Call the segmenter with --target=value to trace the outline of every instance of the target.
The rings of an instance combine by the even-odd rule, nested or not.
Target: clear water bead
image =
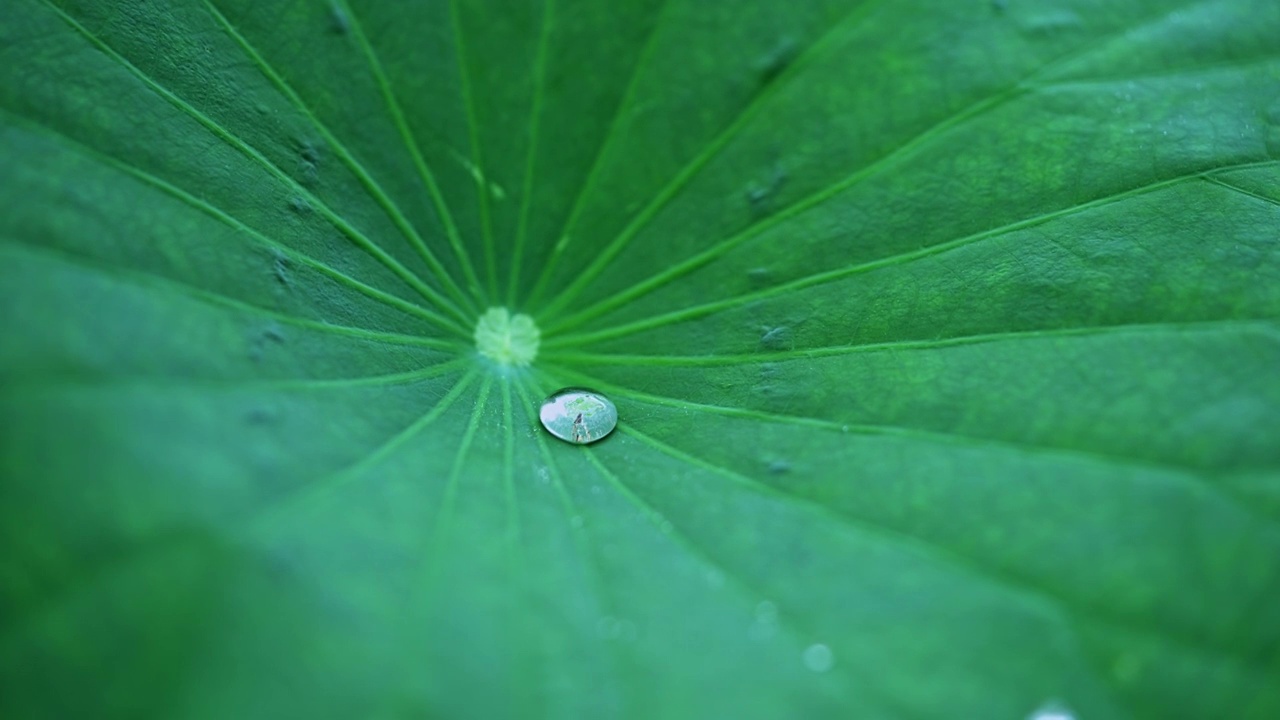
[[[564,388],[554,393],[543,402],[539,415],[542,425],[555,437],[574,444],[586,444],[600,440],[612,432],[616,426],[618,418],[617,409],[611,401],[594,391],[582,388]]]

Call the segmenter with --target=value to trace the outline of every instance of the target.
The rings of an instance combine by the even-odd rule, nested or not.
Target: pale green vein
[[[458,0],[448,0],[463,102],[466,115],[470,145],[469,165],[476,170],[474,174],[486,272],[487,287],[490,299],[494,301],[498,299],[495,238],[493,234],[489,198],[488,178],[485,172],[485,161],[481,151],[480,131],[471,84],[471,75],[458,4]]]
[[[212,134],[236,149],[303,198],[354,244],[375,258],[426,299],[436,303],[441,297],[438,293],[343,218],[319,198],[274,164],[258,151],[143,72],[68,14],[48,0],[40,0],[92,44],[119,64],[159,96],[209,130]],[[471,319],[464,315],[457,315],[463,325],[469,324]],[[453,312],[452,303],[439,306],[444,310]]]
[[[1199,75],[1209,75],[1232,72],[1271,69],[1277,62],[1277,57],[1258,57],[1256,58],[1237,58],[1218,62],[1187,66],[1166,66],[1156,70],[1127,73],[1116,76],[1074,77],[1040,84],[1040,88],[1083,86],[1108,86],[1138,82],[1142,83],[1154,80],[1187,81]]]
[[[593,548],[595,544],[590,535],[590,524],[577,506],[567,488],[543,432],[535,429],[534,437],[544,464],[550,475],[551,482],[559,500],[567,525],[589,585],[589,592],[603,616],[615,617],[619,615],[616,600],[605,590],[606,585],[601,579],[600,560]],[[517,390],[526,409],[526,417],[531,426],[538,429],[537,405],[523,384],[517,384]],[[619,667],[628,663],[611,643],[606,645],[611,649],[607,656],[615,671],[608,676],[614,678],[625,678],[634,676],[631,672],[618,672]],[[622,683],[623,707],[629,707],[635,700],[636,690]],[[539,398],[546,397],[547,393],[530,374],[526,377]]]
[[[768,288],[694,306],[593,332],[545,337],[551,333],[575,327],[619,304],[616,300],[628,292],[612,296],[586,312],[544,330],[543,348],[578,346],[626,336],[650,329],[697,318],[757,301],[846,278],[943,254],[982,241],[998,237],[1158,191],[1212,174],[1269,164],[1275,161],[1266,161],[1212,169],[1161,180],[1139,187],[1099,198],[1067,208],[1062,208],[953,240],[867,262],[816,273]],[[628,291],[636,295],[644,294],[700,267],[702,263],[683,263],[662,274],[662,281],[652,284],[647,280],[644,289]]]
[[[50,246],[38,246],[5,236],[0,245],[5,251],[37,254],[68,264],[106,275],[127,284],[160,292],[182,295],[202,303],[275,320],[298,327],[341,336],[395,345],[415,346],[454,351],[469,351],[472,345],[450,340],[413,335],[375,331],[362,328],[335,324],[277,312],[200,288],[163,276],[106,264]]]
[[[285,510],[316,502],[359,477],[411,439],[415,437],[445,413],[464,392],[479,373],[473,368],[463,375],[443,397],[417,420],[387,440],[363,458],[347,467],[306,484],[300,490],[291,493],[282,501],[274,503],[262,512],[249,519],[254,525],[261,528],[266,523],[279,517]]]
[[[503,458],[501,478],[506,519],[504,556],[509,577],[522,579],[519,585],[521,592],[531,584],[530,564],[526,555],[519,513],[519,506],[515,480],[515,438],[511,386],[515,379],[509,375],[500,378],[502,394],[502,408]],[[517,683],[520,687],[514,693],[522,704],[528,705],[536,695],[530,687],[545,687],[544,683],[532,681],[538,669],[530,664],[530,653],[516,653],[514,664],[521,669],[515,673]],[[521,604],[513,604],[513,610],[507,617],[508,634],[512,637],[520,637],[527,646],[534,646],[534,634],[528,623],[523,622],[520,613]]]
[[[417,230],[367,169],[328,127],[284,78],[210,0],[203,0],[206,8],[223,29],[253,61],[256,67],[308,119],[343,162],[406,238],[435,275],[442,287],[452,294],[459,304],[455,305],[441,295],[434,300],[443,307],[450,307],[455,316],[465,316],[464,307],[476,312],[477,308],[470,306],[468,299],[429,248]]]
[[[423,319],[464,338],[471,337],[468,330],[452,320],[421,306],[373,287],[319,260],[279,242],[242,222],[225,211],[146,171],[106,154],[6,109],[0,109],[0,113],[9,117],[86,157],[130,176],[206,214],[231,228],[252,238],[264,247],[293,262],[310,268],[370,298],[410,315]]]
[[[1266,204],[1274,206],[1280,206],[1280,200],[1231,183],[1222,178],[1207,175],[1202,178],[1206,181],[1243,196],[1254,199]]]
[[[814,500],[750,478],[666,444],[626,424],[620,424],[619,430],[671,458],[728,480],[749,492],[801,510],[872,543],[912,553],[948,571],[982,584],[1036,606],[1066,629],[1084,620],[1092,624],[1113,624],[1152,637],[1230,661],[1239,659],[1229,651],[1206,643],[1183,628],[1151,625],[1147,619],[1139,615],[1128,617],[1118,615],[1105,607],[1089,603],[1086,597],[1073,596],[1071,591],[1079,589],[1070,584],[1058,589],[1013,570],[1004,569],[980,557],[959,553],[933,540],[877,521],[867,516],[827,507]],[[1070,644],[1083,665],[1093,665],[1076,632],[1071,633]],[[1105,682],[1110,674],[1093,667]]]
[[[656,49],[656,40],[673,0],[662,0],[642,49],[638,56],[625,89],[611,119],[604,138],[597,150],[582,186],[579,190],[564,224],[557,236],[551,254],[543,261],[541,271],[525,305],[534,306],[539,302],[568,244],[568,239],[585,207],[585,203],[607,158],[621,135],[620,126],[626,111],[634,101],[640,80]]]
[[[519,553],[521,533],[515,484],[515,431],[512,406],[511,387],[512,378],[508,376],[502,379],[503,430],[504,436],[502,480],[506,511],[508,518],[507,536],[509,547],[512,552]],[[513,569],[523,567],[524,563],[513,563]]]
[[[294,393],[365,387],[386,387],[410,384],[456,371],[473,359],[456,358],[451,360],[438,362],[419,369],[385,374],[330,378],[241,378],[146,376],[120,376],[90,377],[65,374],[36,376],[11,373],[6,381],[7,387],[19,390],[37,390],[60,391],[64,390],[133,393],[162,391],[168,397],[175,397],[181,393],[223,393],[235,391],[277,391]]]
[[[597,279],[601,274],[651,220],[747,126],[767,107],[772,99],[786,89],[849,28],[854,27],[880,4],[880,0],[870,0],[857,5],[842,18],[832,24],[798,57],[785,68],[778,78],[771,82],[753,97],[751,101],[670,180],[603,250],[593,254],[593,261],[545,307],[539,310],[539,320],[553,316],[576,299],[584,289]]]
[[[1084,58],[1113,39],[1108,37],[1051,60],[997,93],[977,101],[944,118],[920,133],[910,138],[873,162],[856,170],[848,176],[808,195],[776,213],[751,224],[734,235],[717,242],[707,249],[656,274],[609,296],[572,315],[556,320],[549,308],[539,313],[537,318],[545,333],[555,333],[570,329],[621,306],[709,263],[746,241],[777,225],[821,204],[877,174],[900,165],[922,149],[969,122],[1037,91],[1034,80]],[[1132,33],[1135,27],[1124,32]]]
[[[580,384],[617,396],[655,405],[695,412],[819,429],[834,433],[898,437],[933,444],[943,444],[975,449],[988,449],[1085,460],[1114,467],[1119,466],[1179,477],[1232,504],[1243,507],[1245,502],[1212,482],[1209,478],[1187,467],[1103,452],[1091,448],[1046,446],[990,437],[984,437],[898,425],[865,423],[852,423],[779,413],[742,407],[728,407],[639,391],[607,382],[593,375],[550,364],[549,367]]]
[[[363,51],[399,134],[412,158],[416,168],[432,199],[436,212],[445,228],[446,235],[469,285],[475,303],[483,303],[482,290],[470,257],[463,245],[455,222],[434,174],[427,162],[420,146],[408,123],[401,104],[376,52],[363,30],[357,14],[350,8],[345,0],[340,0],[350,21],[353,32]]]
[[[1103,326],[1090,326],[1010,331],[936,339],[892,341],[778,351],[680,356],[548,351],[542,354],[542,359],[561,364],[565,363],[639,367],[710,367],[799,361],[877,352],[943,348],[994,343],[1115,335],[1174,334],[1208,329],[1242,331],[1280,329],[1273,318],[1244,319],[1230,318],[1204,321],[1142,323]]]
[[[775,596],[754,586],[698,544],[669,520],[664,521],[661,512],[651,505],[600,460],[595,449],[588,446],[583,448],[585,457],[616,492],[637,510],[642,517],[659,533],[671,541],[675,546],[702,565],[717,572],[727,586],[753,606],[762,599]],[[905,708],[896,700],[870,685],[878,675],[865,667],[837,673],[847,700],[851,697],[857,697],[861,706],[877,706],[881,709],[892,709],[892,716],[906,717]],[[801,651],[817,639],[829,635],[799,620],[804,614],[783,607],[778,615],[780,627],[792,637],[796,651],[795,662],[800,662]],[[844,668],[849,666],[848,658],[856,655],[840,654],[840,644],[830,640],[845,662],[836,667]],[[856,678],[865,678],[866,682],[859,682],[855,692],[849,681]]]
[[[435,519],[430,550],[427,556],[426,579],[433,584],[438,572],[446,535],[451,529],[456,508],[456,498],[460,479],[464,474],[466,458],[479,426],[494,380],[493,374],[486,374],[462,437],[458,444],[455,455]]]
[[[548,48],[554,15],[555,0],[543,0],[543,10],[534,73],[535,85],[530,114],[529,140],[521,196],[521,203],[508,280],[507,297],[508,306],[515,307],[528,230],[529,215],[532,206],[531,199],[539,142],[541,118],[545,99]]]

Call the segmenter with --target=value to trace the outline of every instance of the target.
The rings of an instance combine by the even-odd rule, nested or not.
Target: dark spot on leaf
[[[299,150],[299,158],[295,174],[300,184],[306,187],[313,187],[319,184],[319,170],[321,159],[320,149],[312,142],[303,142]]]
[[[344,36],[350,32],[351,28],[350,20],[343,8],[334,2],[329,9],[329,26],[330,32],[337,35]]]
[[[248,352],[250,360],[256,363],[263,359],[269,347],[273,345],[283,345],[286,339],[282,328],[276,323],[272,322],[253,331],[249,343],[249,348]]]
[[[272,274],[279,284],[286,287],[291,287],[292,281],[290,276],[291,264],[290,259],[278,250],[272,250]]]
[[[762,328],[762,334],[759,343],[762,348],[768,350],[787,350],[793,347],[792,331],[790,327],[786,326],[779,326],[775,327],[766,327]]]
[[[312,209],[309,203],[301,197],[296,196],[289,199],[288,207],[291,211],[300,216],[308,214]]]
[[[315,187],[319,182],[319,173],[316,165],[304,161],[299,163],[298,172],[298,181],[305,187]]]
[[[267,406],[258,406],[250,409],[246,414],[246,421],[251,425],[266,425],[273,424],[277,419],[278,415],[275,409]]]
[[[790,463],[784,460],[779,459],[775,459],[767,462],[767,472],[771,475],[777,476],[789,473],[791,471],[792,467]]]
[[[767,85],[779,76],[794,60],[798,53],[797,45],[792,38],[787,37],[782,39],[775,47],[759,59],[755,64],[755,68],[760,86]]]
[[[745,198],[753,216],[758,217],[766,215],[773,211],[773,199],[785,183],[787,179],[787,174],[780,165],[775,164],[773,168],[767,177],[750,185],[745,192]]]
[[[753,268],[747,271],[747,275],[748,281],[753,288],[760,288],[772,284],[772,273],[768,268],[761,267],[757,268]]]

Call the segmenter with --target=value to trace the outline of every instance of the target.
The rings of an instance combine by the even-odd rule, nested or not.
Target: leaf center
[[[482,355],[500,364],[506,365],[523,366],[530,364],[536,357],[540,343],[541,333],[531,316],[524,314],[511,314],[507,308],[492,307],[488,309],[479,319],[474,334],[476,346]]]

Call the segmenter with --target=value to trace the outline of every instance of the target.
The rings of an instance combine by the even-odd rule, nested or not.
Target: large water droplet
[[[542,425],[555,437],[574,444],[586,444],[600,440],[613,431],[617,423],[618,416],[616,407],[611,401],[594,391],[582,388],[565,388],[554,393],[543,402],[539,415]]]

